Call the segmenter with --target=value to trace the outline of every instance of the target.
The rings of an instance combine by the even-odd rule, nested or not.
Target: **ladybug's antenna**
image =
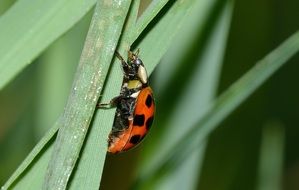
[[[122,62],[126,62],[125,61],[121,55],[120,55],[118,51],[115,51],[115,54],[118,59]]]
[[[119,53],[120,52],[116,51],[115,52],[116,57],[120,60],[123,67],[128,67],[129,65],[128,64]]]
[[[140,50],[139,48],[138,48],[135,53],[136,56],[138,57]]]
[[[139,48],[135,51],[137,52],[128,51],[128,58],[131,60],[136,60],[138,57],[139,52]]]

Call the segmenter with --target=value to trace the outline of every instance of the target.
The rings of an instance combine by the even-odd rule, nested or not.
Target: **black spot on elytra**
[[[144,114],[138,115],[140,114],[136,114],[134,117],[133,125],[136,126],[142,127],[144,125],[145,119],[145,115]]]
[[[147,130],[149,130],[153,122],[154,117],[153,116],[149,118],[148,118],[146,122],[146,126]]]
[[[130,143],[135,144],[137,144],[139,141],[140,143],[141,137],[140,135],[135,135],[130,138]]]
[[[145,103],[148,108],[150,108],[152,104],[152,96],[150,95],[148,95],[146,99]]]

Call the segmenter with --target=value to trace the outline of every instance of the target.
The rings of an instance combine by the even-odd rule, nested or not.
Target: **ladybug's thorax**
[[[142,87],[142,82],[141,84],[140,80],[130,80],[127,82],[127,86],[125,86],[129,89],[137,89]]]

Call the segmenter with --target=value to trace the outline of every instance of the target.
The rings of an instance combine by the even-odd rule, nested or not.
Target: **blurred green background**
[[[269,148],[270,152],[265,157],[271,155],[271,150],[274,146],[274,163],[281,175],[269,177],[273,181],[274,189],[299,190],[299,152],[297,148],[299,141],[299,91],[297,87],[299,66],[299,56],[297,55],[260,88],[213,132],[208,141],[204,151],[202,163],[197,172],[194,189],[225,190],[241,190],[264,189],[261,181],[263,170],[262,164],[271,162],[271,156],[268,161],[262,156]],[[56,120],[62,111],[67,98],[89,24],[91,12],[69,31],[55,42],[9,84],[0,93],[0,185],[4,183],[47,130]],[[240,77],[260,59],[276,47],[299,28],[299,1],[293,0],[285,0],[245,1],[235,0],[232,18],[225,47],[223,66],[221,70],[217,94],[221,94],[226,88]],[[135,168],[143,159],[140,152],[143,147],[150,147],[155,138],[148,137],[142,145],[130,152],[116,156],[108,156],[101,184],[102,189],[128,189],[136,173]],[[185,78],[175,78],[167,83],[168,87],[166,92],[157,91],[159,84],[163,83],[158,76],[160,64],[152,74],[151,79],[153,88],[156,93],[157,114],[164,115],[172,111],[180,95],[177,91],[183,88]],[[13,1],[5,0],[0,2],[0,17],[12,5]],[[171,130],[171,126],[151,130],[152,134]],[[158,154],[162,145],[155,145],[154,153]],[[190,69],[183,67],[186,71],[184,76],[189,76]],[[188,55],[194,55],[195,49],[191,48]],[[164,123],[160,119],[157,125]],[[184,113],[189,110],[180,110]],[[190,56],[188,61],[193,61]],[[143,2],[145,6],[149,2]],[[195,44],[194,48],[200,47]],[[184,122],[184,118],[180,119]]]

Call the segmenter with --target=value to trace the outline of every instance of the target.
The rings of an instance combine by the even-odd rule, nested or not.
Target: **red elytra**
[[[133,116],[131,120],[129,120],[129,124],[128,128],[121,132],[117,136],[110,134],[109,137],[109,142],[108,152],[115,154],[121,152],[126,151],[134,147],[142,141],[145,136],[148,132],[152,124],[154,116],[155,110],[155,106],[152,89],[148,86],[142,89],[141,89],[139,94],[135,103],[135,108],[132,116]]]

